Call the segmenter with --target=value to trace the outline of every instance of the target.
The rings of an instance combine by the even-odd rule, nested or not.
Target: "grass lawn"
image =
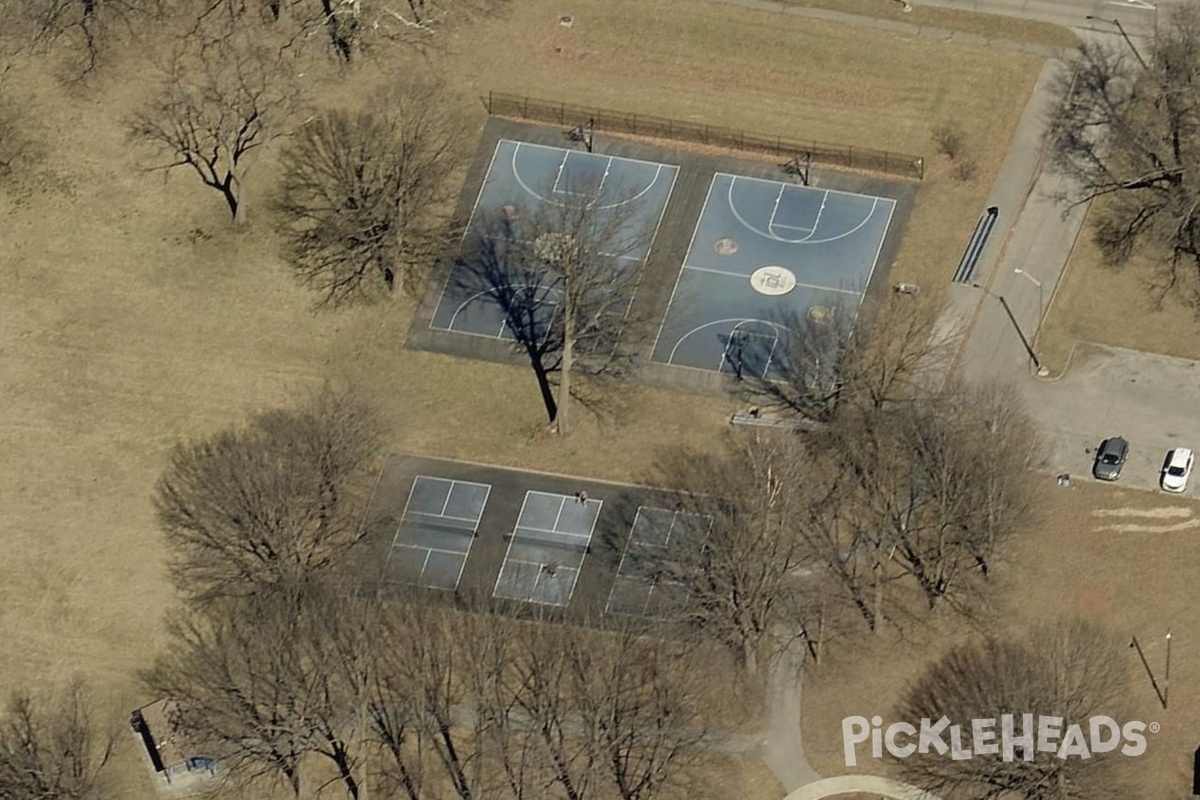
[[[1166,297],[1161,305],[1156,304],[1153,284],[1159,277],[1156,256],[1137,254],[1124,266],[1117,268],[1107,264],[1092,237],[1092,226],[1086,223],[1048,311],[1043,328],[1038,337],[1039,354],[1053,372],[1059,373],[1068,366],[1068,359],[1079,341],[1092,342],[1196,360],[1200,360],[1200,324],[1196,309],[1188,306],[1173,295]]]
[[[1195,745],[1194,709],[1200,700],[1200,622],[1194,613],[1194,576],[1200,567],[1200,554],[1193,545],[1200,526],[1200,503],[1079,481],[1069,490],[1054,487],[1045,494],[1040,525],[1017,538],[993,607],[981,625],[992,630],[1022,631],[1042,620],[1077,615],[1108,625],[1117,637],[1137,636],[1161,686],[1165,675],[1165,633],[1172,631],[1172,658],[1168,710],[1163,710],[1133,649],[1127,651],[1132,708],[1130,718],[1161,725],[1161,732],[1147,735],[1147,754],[1121,764],[1136,780],[1141,796],[1184,797],[1190,792],[1192,756]],[[810,670],[805,680],[803,729],[806,754],[817,770],[828,776],[847,772],[842,756],[840,723],[844,716],[881,714],[888,721],[900,692],[928,662],[956,642],[972,635],[967,625],[950,621],[906,640],[888,633],[849,654],[834,652],[827,662]],[[870,772],[884,763],[860,759],[857,771]]]
[[[150,154],[127,143],[121,123],[151,89],[143,63],[113,65],[91,88],[70,94],[33,64],[14,76],[35,98],[27,113],[42,126],[50,153],[39,179],[49,189],[14,199],[0,195],[6,249],[0,264],[0,362],[3,442],[0,584],[0,672],[5,690],[83,673],[123,712],[148,701],[134,679],[162,643],[162,615],[173,604],[149,497],[176,439],[210,433],[327,379],[353,379],[378,398],[394,424],[395,449],[618,480],[641,476],[656,445],[712,443],[726,427],[731,403],[630,386],[613,418],[598,423],[578,414],[577,431],[563,442],[549,437],[534,380],[526,369],[403,350],[412,308],[402,301],[344,313],[315,315],[280,263],[264,204],[270,189],[270,158],[260,158],[251,176],[250,228],[231,232],[220,199],[189,174],[144,173]],[[526,0],[505,16],[455,35],[430,57],[432,68],[467,99],[462,106],[477,130],[484,123],[476,95],[491,88],[701,120],[736,127],[930,155],[929,167],[894,278],[931,282],[954,268],[1041,64],[1037,58],[680,0],[576,0],[574,28],[559,27],[560,3]],[[948,116],[961,120],[979,172],[964,184],[933,153],[930,130]],[[341,75],[331,68],[318,90],[352,96],[378,81],[378,65],[366,64]],[[131,770],[142,769],[136,755],[126,756]]]

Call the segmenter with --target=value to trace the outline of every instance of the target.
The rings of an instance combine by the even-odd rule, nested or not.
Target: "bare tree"
[[[62,798],[66,800],[92,800],[103,796],[102,772],[112,753],[115,738],[98,722],[86,685],[79,679],[74,679],[57,694],[35,696],[26,692],[14,692],[0,721],[0,798]]]
[[[1058,86],[1059,105],[1051,120],[1052,153],[1056,167],[1078,185],[1066,199],[1078,203],[1099,199],[1095,239],[1112,264],[1121,265],[1142,244],[1166,253],[1155,294],[1159,301],[1173,290],[1193,304],[1197,299],[1195,279],[1200,268],[1200,92],[1200,13],[1192,4],[1172,8],[1152,39],[1136,46],[1130,39],[1088,40],[1074,57],[1070,71],[1064,71]]]
[[[233,27],[187,38],[167,67],[162,90],[130,121],[130,137],[166,153],[170,161],[155,168],[167,171],[183,166],[191,168],[205,185],[221,193],[235,224],[246,221],[244,189],[249,154],[285,132],[285,124],[298,103],[292,73],[280,53],[256,38],[254,31]]]
[[[692,536],[676,553],[662,561],[660,578],[681,585],[688,597],[681,609],[682,618],[733,650],[749,673],[755,674],[762,659],[816,623],[803,575],[817,563],[802,531],[814,508],[824,503],[826,484],[799,439],[789,434],[759,433],[731,438],[724,450],[714,454],[681,450],[667,451],[657,468],[667,486],[682,493],[681,510],[711,521],[707,536]]]
[[[342,60],[349,62],[360,52],[382,44],[399,44],[407,46],[424,47],[433,44],[444,29],[466,23],[496,12],[506,4],[506,0],[314,0],[320,4],[320,14],[317,18],[325,27],[333,50]]]
[[[344,556],[361,538],[360,518],[368,493],[368,473],[380,444],[381,430],[373,408],[351,391],[337,392],[327,388],[296,409],[259,413],[246,427],[222,432],[197,442],[178,445],[155,496],[160,523],[172,552],[172,573],[178,587],[192,602],[204,603],[218,597],[251,593],[262,587],[303,584],[343,566]]]
[[[282,183],[278,204],[288,260],[301,281],[321,294],[320,304],[332,307],[392,291],[396,283],[414,294],[439,255],[446,251],[451,239],[444,213],[451,194],[449,175],[455,166],[456,129],[445,113],[444,95],[431,83],[415,81],[377,93],[371,109],[354,113],[335,109],[301,127],[282,157]]]
[[[0,0],[0,13],[5,22],[4,30],[0,32],[0,50],[10,54],[18,52],[44,52],[61,48],[72,58],[71,70],[79,77],[85,76],[97,67],[113,42],[130,38],[146,27],[153,26],[162,20],[167,9],[165,0]]]
[[[571,382],[576,374],[592,378],[619,377],[630,369],[634,355],[644,343],[649,321],[631,311],[653,232],[636,219],[636,203],[612,197],[600,180],[583,184],[562,181],[556,192],[545,192],[556,200],[537,210],[510,205],[467,235],[458,274],[468,290],[488,292],[499,306],[521,352],[528,357],[535,374],[549,418],[561,435],[570,432],[571,399],[584,399]],[[550,380],[557,374],[557,393]]]
[[[1069,621],[1043,626],[1022,637],[997,638],[955,647],[930,668],[906,691],[896,710],[899,718],[912,724],[926,718],[935,723],[943,717],[969,731],[973,720],[994,720],[999,743],[1003,715],[1012,715],[1012,731],[1018,736],[1025,732],[1037,740],[1036,720],[1060,716],[1062,732],[1077,724],[1087,733],[1093,715],[1106,715],[1120,721],[1127,707],[1127,657],[1113,635],[1090,623]],[[1127,797],[1127,788],[1120,783],[1112,752],[1093,751],[1085,758],[1043,751],[1036,746],[1016,745],[1006,756],[1001,746],[996,753],[974,752],[969,759],[956,759],[933,748],[912,754],[897,763],[906,780],[932,793],[974,800],[1076,800]],[[1067,737],[1057,735],[1055,744],[1064,745]]]
[[[778,329],[788,332],[782,348],[759,336],[741,356],[752,368],[745,371],[742,388],[750,397],[822,422],[830,422],[841,408],[880,409],[922,393],[921,375],[947,362],[959,337],[953,334],[934,339],[930,336],[940,308],[936,303],[908,295],[890,294],[865,311],[865,318],[857,318],[853,306],[830,306],[825,315],[803,318],[792,314],[776,319]]]
[[[1004,539],[1029,517],[1031,488],[1024,473],[1037,440],[1016,399],[1000,390],[957,390],[887,408],[843,412],[828,430],[811,438],[823,464],[822,474],[836,476],[828,494],[835,500],[816,510],[821,523],[804,529],[817,535],[809,541],[846,597],[876,631],[883,618],[883,595],[886,585],[915,588],[930,609],[946,603],[965,611]]]

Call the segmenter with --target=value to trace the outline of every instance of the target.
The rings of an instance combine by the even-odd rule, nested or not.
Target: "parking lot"
[[[1168,450],[1177,447],[1200,448],[1200,366],[1196,362],[1116,348],[1081,343],[1062,379],[1051,381],[1029,381],[1021,384],[1026,400],[1043,433],[1046,456],[1041,465],[1045,470],[1091,480],[1091,468],[1094,451],[1105,437],[1121,435],[1130,442],[1128,459],[1121,474],[1120,484],[1135,489],[1158,490],[1158,477]],[[1198,496],[1195,473],[1184,496]]]

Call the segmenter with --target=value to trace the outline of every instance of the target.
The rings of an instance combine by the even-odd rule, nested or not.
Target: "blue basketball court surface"
[[[645,260],[653,237],[644,234],[657,230],[679,170],[674,166],[503,139],[498,142],[468,225],[465,250],[472,253],[492,239],[498,219],[519,238],[521,221],[541,214],[553,218],[552,208],[582,201],[590,206],[594,204],[598,215],[618,214],[620,233],[638,244],[610,256],[617,271],[626,263]],[[488,271],[464,256],[454,264],[429,326],[434,329],[498,339],[514,339],[501,295],[506,290],[495,283],[508,281],[504,275],[484,274]],[[555,287],[522,287],[544,293],[538,304],[543,315],[552,315],[556,297]]]
[[[876,267],[896,204],[896,200],[717,172],[711,184],[653,350],[653,361],[688,368],[771,379],[781,378],[780,365],[794,324],[822,324],[847,314],[853,321]]]

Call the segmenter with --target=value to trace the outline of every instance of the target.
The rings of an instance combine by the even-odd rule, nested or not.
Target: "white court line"
[[[730,323],[759,322],[775,328],[787,329],[783,326],[776,323],[760,319],[749,319],[742,317],[712,321],[702,324],[695,327],[681,336],[676,342],[666,363],[671,364],[678,348],[683,342],[686,339],[703,329],[708,327]],[[708,372],[712,370],[702,370]]]
[[[806,237],[799,239],[789,239],[775,235],[769,231],[762,231],[747,221],[739,212],[733,197],[733,188],[740,176],[729,176],[731,179],[726,199],[731,213],[739,223],[747,229],[763,238],[787,244],[823,244],[843,239],[856,233],[869,222],[873,215],[880,198],[871,198],[873,201],[871,211],[854,227],[841,234],[823,239],[811,239],[812,232]],[[826,192],[826,199],[832,190],[820,190]],[[742,178],[746,180],[761,180],[750,178]],[[865,198],[869,196],[860,195]]]
[[[728,361],[727,356],[731,345],[733,344],[735,337],[739,332],[739,328],[745,323],[762,322],[767,322],[763,320],[759,320],[747,319],[735,324],[731,330],[721,357],[722,358],[716,372],[720,373],[724,365]],[[762,377],[764,377],[769,366],[771,357],[779,340],[779,334],[773,323],[766,323],[772,326],[773,342],[768,359],[764,367]],[[751,333],[750,336],[757,336],[762,338],[766,338],[766,334],[755,333]],[[740,373],[740,366],[738,370]]]
[[[473,294],[461,303],[452,316],[447,328],[442,330],[454,331],[454,324],[459,314],[471,303],[483,296],[499,292],[500,288],[489,288]],[[512,289],[527,288],[533,288],[542,289],[548,293],[552,292],[561,294],[561,290],[553,287],[545,287],[540,284],[525,283],[521,284],[514,284],[506,288]],[[560,301],[548,299],[548,294],[543,299],[536,302],[539,306],[543,304],[557,306],[561,305]],[[507,325],[507,315],[505,313],[500,332],[494,336],[485,337],[499,339],[503,338],[504,329]],[[457,333],[473,333],[465,331],[455,331]],[[474,334],[483,336],[483,334]]]
[[[821,201],[817,216],[811,229],[808,235],[800,240],[811,244],[811,238],[815,233],[818,228],[829,198],[829,192],[825,191]],[[868,220],[874,211],[874,202],[872,205],[872,211],[867,218]],[[844,236],[849,234],[842,234]]]
[[[865,293],[851,290],[797,282],[795,285],[797,287],[819,291],[831,292],[861,297]],[[683,268],[694,272],[699,272],[715,274],[743,279],[749,281],[750,276],[746,274],[703,267],[698,267],[687,265]]]
[[[565,168],[567,161],[571,155],[571,151],[565,151],[562,159],[559,165],[554,182],[551,188],[551,193],[554,194],[559,193],[558,186]],[[516,172],[515,159],[515,150],[514,153],[514,173]]]
[[[573,152],[582,155],[584,154],[577,150],[566,150],[560,147],[528,142],[522,142],[515,140],[501,139],[500,142],[507,143],[524,147],[528,149],[538,149],[547,150],[555,152]],[[657,162],[628,157],[620,156],[615,158],[620,161],[659,167],[664,166],[663,162]],[[600,154],[593,154],[599,157],[604,157]]]
[[[767,228],[770,230],[774,227],[774,220],[778,210],[779,205],[787,185],[781,183],[773,205],[772,211],[769,219]],[[732,183],[731,181],[730,192],[730,203],[732,206]]]
[[[818,189],[811,187],[803,187],[792,184],[782,184],[799,191],[805,189],[812,191],[824,191],[830,194],[842,195],[875,200],[888,198],[879,198],[878,196],[839,190],[829,189]],[[738,179],[770,184],[775,185],[784,182],[769,179],[718,172],[717,175]]]
[[[893,200],[885,223],[883,233],[880,238],[876,253],[866,280],[863,285],[864,291],[869,288],[874,272],[878,265],[880,255],[890,229],[891,223],[894,217],[894,212],[896,204]],[[853,330],[854,326],[851,326],[851,338],[853,335]]]
[[[635,202],[651,190],[656,183],[663,167],[670,167],[674,175],[678,173],[678,167],[659,163],[657,168],[655,176],[643,190],[627,199],[609,204],[594,206],[600,210],[608,210]],[[512,177],[524,191],[541,202],[559,206],[564,205],[557,201],[543,196],[528,185],[522,178],[516,162],[518,150],[514,149],[511,161],[510,169]],[[617,157],[607,156],[610,168],[613,160],[628,161],[636,163],[652,164],[654,162],[643,162]],[[523,143],[516,143],[518,149]],[[565,151],[569,154],[573,151]],[[557,178],[554,185],[557,186]],[[595,156],[599,158],[605,156]]]
[[[557,527],[566,503],[566,497],[564,496],[559,499],[559,508],[552,528],[551,533],[558,533]],[[523,526],[518,522],[517,530],[520,530]],[[538,529],[530,527],[526,530],[536,530]]]
[[[801,226],[791,225],[787,225],[780,223],[771,223],[771,230],[780,229],[790,231],[802,231],[809,234],[815,231],[815,228],[809,228]]]

